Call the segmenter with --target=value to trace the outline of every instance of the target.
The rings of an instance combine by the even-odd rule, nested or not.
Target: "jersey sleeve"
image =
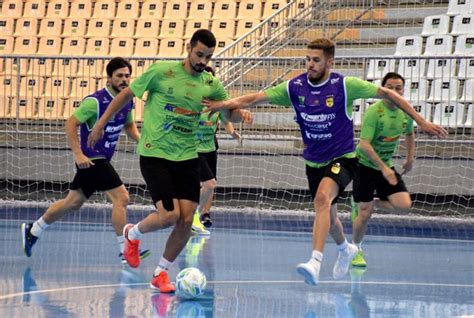
[[[348,99],[349,100],[363,99],[372,98],[376,97],[377,95],[378,86],[374,84],[360,79],[356,77],[347,76],[349,77],[345,77],[345,86]]]
[[[94,98],[85,98],[74,112],[72,115],[81,123],[83,123],[94,117],[98,117],[97,116],[98,106],[97,100]]]
[[[288,107],[292,106],[291,100],[288,93],[288,85],[289,81],[284,81],[278,85],[264,90],[264,92],[271,104],[276,105],[278,105]]]
[[[135,96],[141,99],[146,91],[153,91],[154,79],[159,76],[159,72],[160,68],[159,62],[153,64],[143,73],[131,83],[130,88]]]
[[[365,140],[372,141],[375,135],[378,117],[373,104],[372,106],[367,109],[364,115],[363,121],[361,127],[360,138]]]

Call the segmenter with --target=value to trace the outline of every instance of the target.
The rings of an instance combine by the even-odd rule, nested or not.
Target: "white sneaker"
[[[315,260],[314,261],[310,260],[310,261],[306,263],[302,263],[297,266],[297,273],[301,275],[304,279],[306,284],[313,285],[317,285],[319,278],[320,266],[321,266],[320,262],[319,262]]]
[[[358,248],[356,245],[349,243],[345,250],[341,251],[339,251],[337,259],[333,269],[333,278],[337,280],[344,278],[344,276],[348,273],[349,267],[353,259],[357,254],[358,252]]]

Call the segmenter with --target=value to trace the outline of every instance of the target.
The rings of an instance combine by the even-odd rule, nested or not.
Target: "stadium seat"
[[[132,66],[132,73],[131,78],[133,79],[139,76],[148,69],[148,68],[153,62],[152,60],[146,59],[136,59],[135,56],[130,61],[130,62]],[[154,56],[158,55],[157,54],[158,49],[156,48]]]
[[[235,34],[235,22],[234,20],[226,19],[214,19],[216,20],[212,20],[212,23],[211,30],[216,37],[217,38],[234,38]]]
[[[394,55],[395,56],[420,56],[422,52],[423,39],[419,36],[402,36],[404,37],[399,37],[397,40],[396,51]]]
[[[84,54],[86,42],[85,38],[81,37],[68,37],[63,40],[63,45],[61,51],[61,55],[65,57],[74,56],[80,56]],[[79,59],[63,58],[58,60],[54,63],[53,74],[59,76],[73,77],[77,76]]]
[[[115,0],[97,0],[94,6],[92,18],[101,19],[113,19],[115,16]]]
[[[285,0],[267,0],[264,5],[262,19],[264,19],[270,16],[276,12],[280,10],[287,5],[287,1]]]
[[[154,37],[150,38],[139,38],[136,40],[135,47],[134,56],[147,57],[153,57],[157,55],[158,51],[159,44],[158,40]],[[136,74],[134,70],[132,74],[134,73]]]
[[[383,78],[384,75],[389,72],[395,72],[396,60],[394,59],[370,59],[368,67],[366,79],[379,79]]]
[[[159,21],[156,19],[150,18],[146,18],[148,19],[140,19],[137,21],[137,25],[135,35],[136,38],[141,38],[141,37],[145,38],[150,37],[158,37],[160,28],[159,25]]]
[[[61,34],[65,37],[80,37],[85,36],[87,30],[86,26],[87,20],[84,18],[66,18],[64,22],[64,27],[63,34]]]
[[[353,114],[352,112],[353,123],[355,126],[359,126],[362,124],[362,120],[363,114],[367,106],[365,102],[359,99],[359,100],[354,101],[353,106]]]
[[[467,34],[459,35],[456,40],[455,50],[454,51],[454,55],[459,56],[474,56],[474,33],[469,33],[471,34]]]
[[[2,4],[2,8],[1,15],[3,17],[10,17],[16,19],[21,18],[23,14],[23,1],[21,0],[4,0]]]
[[[35,54],[37,51],[37,38],[34,36],[22,36],[15,39],[14,54],[22,55]]]
[[[422,78],[425,76],[426,65],[426,61],[427,60],[418,58],[412,57],[414,58],[409,58],[401,59],[399,62],[398,73],[404,77],[407,78],[417,79]]]
[[[449,0],[447,15],[453,16],[455,15],[469,13],[474,13],[474,1],[472,0]]]
[[[71,90],[70,97],[74,98],[78,98],[82,99],[87,96],[95,92],[96,90],[96,84],[95,79],[88,77],[78,77],[74,79],[73,79],[71,83]]]
[[[423,79],[407,79],[405,82],[405,90],[404,88],[405,93],[404,95],[407,100],[414,103],[418,104],[426,101],[427,97],[428,88],[428,84],[427,80]]]
[[[30,61],[29,67],[28,74],[37,76],[50,77],[52,73],[53,69],[53,61],[50,57],[55,55],[59,55],[61,51],[61,38],[56,36],[46,36],[39,39],[39,44],[37,54],[40,58],[35,58]]]
[[[467,112],[466,120],[464,124],[465,127],[472,128],[474,127],[473,125],[474,121],[474,112],[473,110],[474,106],[473,106],[474,104],[470,103],[467,107],[467,109],[466,114]]]
[[[463,127],[464,123],[465,105],[460,103],[457,103],[453,101],[444,101],[435,105],[434,108],[433,123],[446,127],[454,128],[459,127]]]
[[[16,25],[14,36],[16,37],[21,36],[36,36],[38,32],[38,20],[35,18],[21,18],[17,20]]]
[[[470,78],[474,78],[474,58],[462,58],[459,63],[458,72],[457,74],[458,78],[463,79]]]
[[[140,18],[149,19],[161,19],[163,16],[163,9],[164,5],[162,0],[148,0],[144,1],[142,6]]]
[[[470,79],[465,81],[460,99],[461,102],[466,103],[473,103],[474,99],[474,80],[472,79]]]
[[[137,19],[139,16],[139,1],[135,0],[122,0],[118,2],[118,4],[116,18],[123,19]]]
[[[23,17],[27,17],[40,19],[46,16],[46,4],[44,0],[29,0],[24,3],[24,10]]]
[[[117,19],[113,20],[112,30],[111,33],[111,37],[133,37],[135,34],[135,20],[131,19],[126,19],[119,18],[121,19]]]
[[[92,17],[92,1],[86,0],[72,0],[71,3],[70,15],[68,16],[71,18],[78,19],[82,18],[89,19]]]
[[[439,78],[448,79],[455,76],[456,72],[456,60],[452,59],[430,59],[428,63],[428,67],[426,77],[430,79]]]
[[[183,41],[182,39],[170,38],[165,38],[160,41],[159,51],[157,56],[162,57],[181,57],[183,54]]]
[[[214,54],[215,55],[219,54],[219,53],[233,42],[233,39],[229,38],[220,38],[222,39],[217,39],[216,48]]]
[[[474,14],[459,14],[461,15],[456,15],[454,18],[451,34],[453,35],[468,34],[473,32],[474,28]]]
[[[20,119],[32,119],[36,115],[37,101],[38,98],[43,95],[44,86],[44,82],[43,78],[35,76],[29,76],[27,77],[22,77],[20,81],[20,87],[17,105],[18,106],[19,116]]]
[[[423,36],[438,35],[448,34],[449,33],[450,21],[450,17],[446,15],[432,15],[434,16],[429,16],[425,17],[422,31],[421,35]]]
[[[110,56],[132,56],[134,51],[134,42],[132,38],[122,37],[124,38],[118,37],[111,40]]]
[[[460,85],[457,79],[446,80],[440,79],[435,79],[432,83],[428,99],[428,101],[433,102],[454,101],[458,100],[458,96]]]
[[[184,20],[174,19],[163,19],[159,37],[160,38],[171,38],[178,39],[183,37],[184,33]]]
[[[235,38],[239,38],[247,33],[260,23],[260,19],[242,19],[237,21],[237,29],[235,34]],[[261,36],[257,32],[256,36]]]
[[[426,46],[424,54],[426,56],[444,56],[452,54],[453,48],[453,37],[450,35],[435,35],[427,37]]]
[[[62,115],[64,100],[70,97],[70,80],[66,78],[62,77],[51,77],[46,80],[44,95],[39,99],[38,108],[38,113],[37,117],[40,119],[58,119],[62,118]]]
[[[110,42],[108,38],[104,37],[95,37],[91,38],[87,41],[85,55],[87,56],[96,57],[109,56],[109,48]],[[103,76],[104,60],[96,58],[89,58],[91,59],[81,60],[80,59],[79,66],[78,76],[86,76],[99,77]]]
[[[166,2],[166,7],[164,13],[164,19],[186,19],[188,15],[187,10],[187,4],[186,0],[170,0]]]
[[[10,17],[0,17],[0,32],[1,36],[10,36],[14,34],[14,19]]]
[[[45,120],[55,120],[62,119],[62,115],[64,100],[59,98],[49,97],[41,97],[37,99],[37,112],[35,116],[36,119]]]
[[[207,0],[193,0],[190,5],[190,9],[188,19],[209,19],[211,18],[212,10],[212,2]]]
[[[69,2],[66,0],[50,0],[48,4],[48,8],[46,13],[46,17],[49,18],[59,18],[63,19],[69,16]]]
[[[0,78],[0,101],[4,101],[6,97],[10,98],[14,98],[17,94],[17,76],[13,75],[1,75]]]
[[[258,51],[259,47],[257,45],[256,47],[257,39],[253,37],[252,38],[244,41],[238,42],[234,48],[233,53],[236,56],[257,56],[259,55]]]
[[[296,6],[294,7],[289,11],[287,19],[291,20],[300,19],[308,10],[311,6],[313,2],[314,1],[308,0],[296,0]]]
[[[259,0],[243,0],[240,2],[239,11],[238,9],[237,19],[244,19],[251,18],[260,19],[262,15],[262,2]]]
[[[202,18],[204,19],[189,19],[187,20],[184,34],[184,38],[187,39],[191,38],[195,31],[199,30],[200,29],[209,29],[209,24],[210,24],[208,19]]]
[[[235,0],[217,0],[215,3],[214,10],[212,18],[215,19],[232,19],[236,18],[237,14],[237,4]]]
[[[411,102],[412,105],[416,112],[423,118],[429,121],[431,121],[431,116],[432,112],[431,109],[431,105],[423,101],[419,101],[421,102]],[[414,126],[417,126],[417,124],[414,120]]]
[[[62,20],[59,18],[43,18],[40,23],[40,27],[38,35],[39,37],[46,36],[61,36],[62,32]]]
[[[88,28],[87,30],[86,37],[100,37],[109,36],[110,34],[111,22],[112,21],[106,18],[101,18],[99,19],[91,19],[89,22]]]
[[[65,99],[69,97],[71,88],[70,81],[69,79],[62,77],[54,76],[46,79],[46,83],[43,97],[44,96],[46,97],[63,98]]]

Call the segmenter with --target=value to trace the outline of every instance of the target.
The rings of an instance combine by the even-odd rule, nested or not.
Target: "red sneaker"
[[[124,241],[124,251],[123,255],[129,266],[135,268],[139,266],[140,264],[140,253],[139,248],[140,240],[129,240],[128,238],[128,234],[129,230],[131,230],[134,225],[132,224],[126,224],[123,230],[125,240]]]
[[[153,305],[154,310],[154,314],[157,314],[157,317],[168,317],[168,311],[170,310],[170,306],[175,299],[177,297],[171,294],[157,293],[159,294],[154,294],[151,296],[151,300]]]
[[[170,293],[175,292],[176,288],[170,281],[169,277],[166,271],[161,271],[158,276],[154,276],[150,283],[150,286],[152,289],[159,290],[160,293]]]

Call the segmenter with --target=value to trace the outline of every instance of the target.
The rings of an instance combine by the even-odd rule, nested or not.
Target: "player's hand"
[[[401,175],[403,175],[411,171],[413,167],[414,159],[407,159],[403,166],[402,165],[403,171],[402,170]]]
[[[241,118],[242,116],[242,121],[246,124],[252,124],[253,122],[253,115],[250,111],[242,109],[238,111],[240,111]]]
[[[201,102],[202,105],[209,108],[207,109],[211,111],[214,112],[226,108],[225,105],[225,101],[216,101],[207,99],[203,99]]]
[[[242,140],[241,139],[241,136],[235,129],[231,134],[232,138],[238,141]]]
[[[74,158],[75,162],[79,169],[86,169],[95,164],[87,157],[83,154],[82,153],[74,156],[76,157]]]
[[[93,149],[96,144],[99,140],[103,138],[104,134],[104,130],[102,129],[98,129],[97,126],[94,126],[88,137],[87,144],[88,147],[92,149]]]
[[[426,133],[430,135],[439,137],[440,138],[445,138],[448,136],[448,132],[443,128],[442,127],[431,122],[425,120],[423,123],[419,124],[420,129]]]
[[[385,167],[382,171],[382,173],[384,177],[388,182],[391,185],[395,185],[399,182],[398,181],[395,174],[394,170],[391,169],[387,167]]]

